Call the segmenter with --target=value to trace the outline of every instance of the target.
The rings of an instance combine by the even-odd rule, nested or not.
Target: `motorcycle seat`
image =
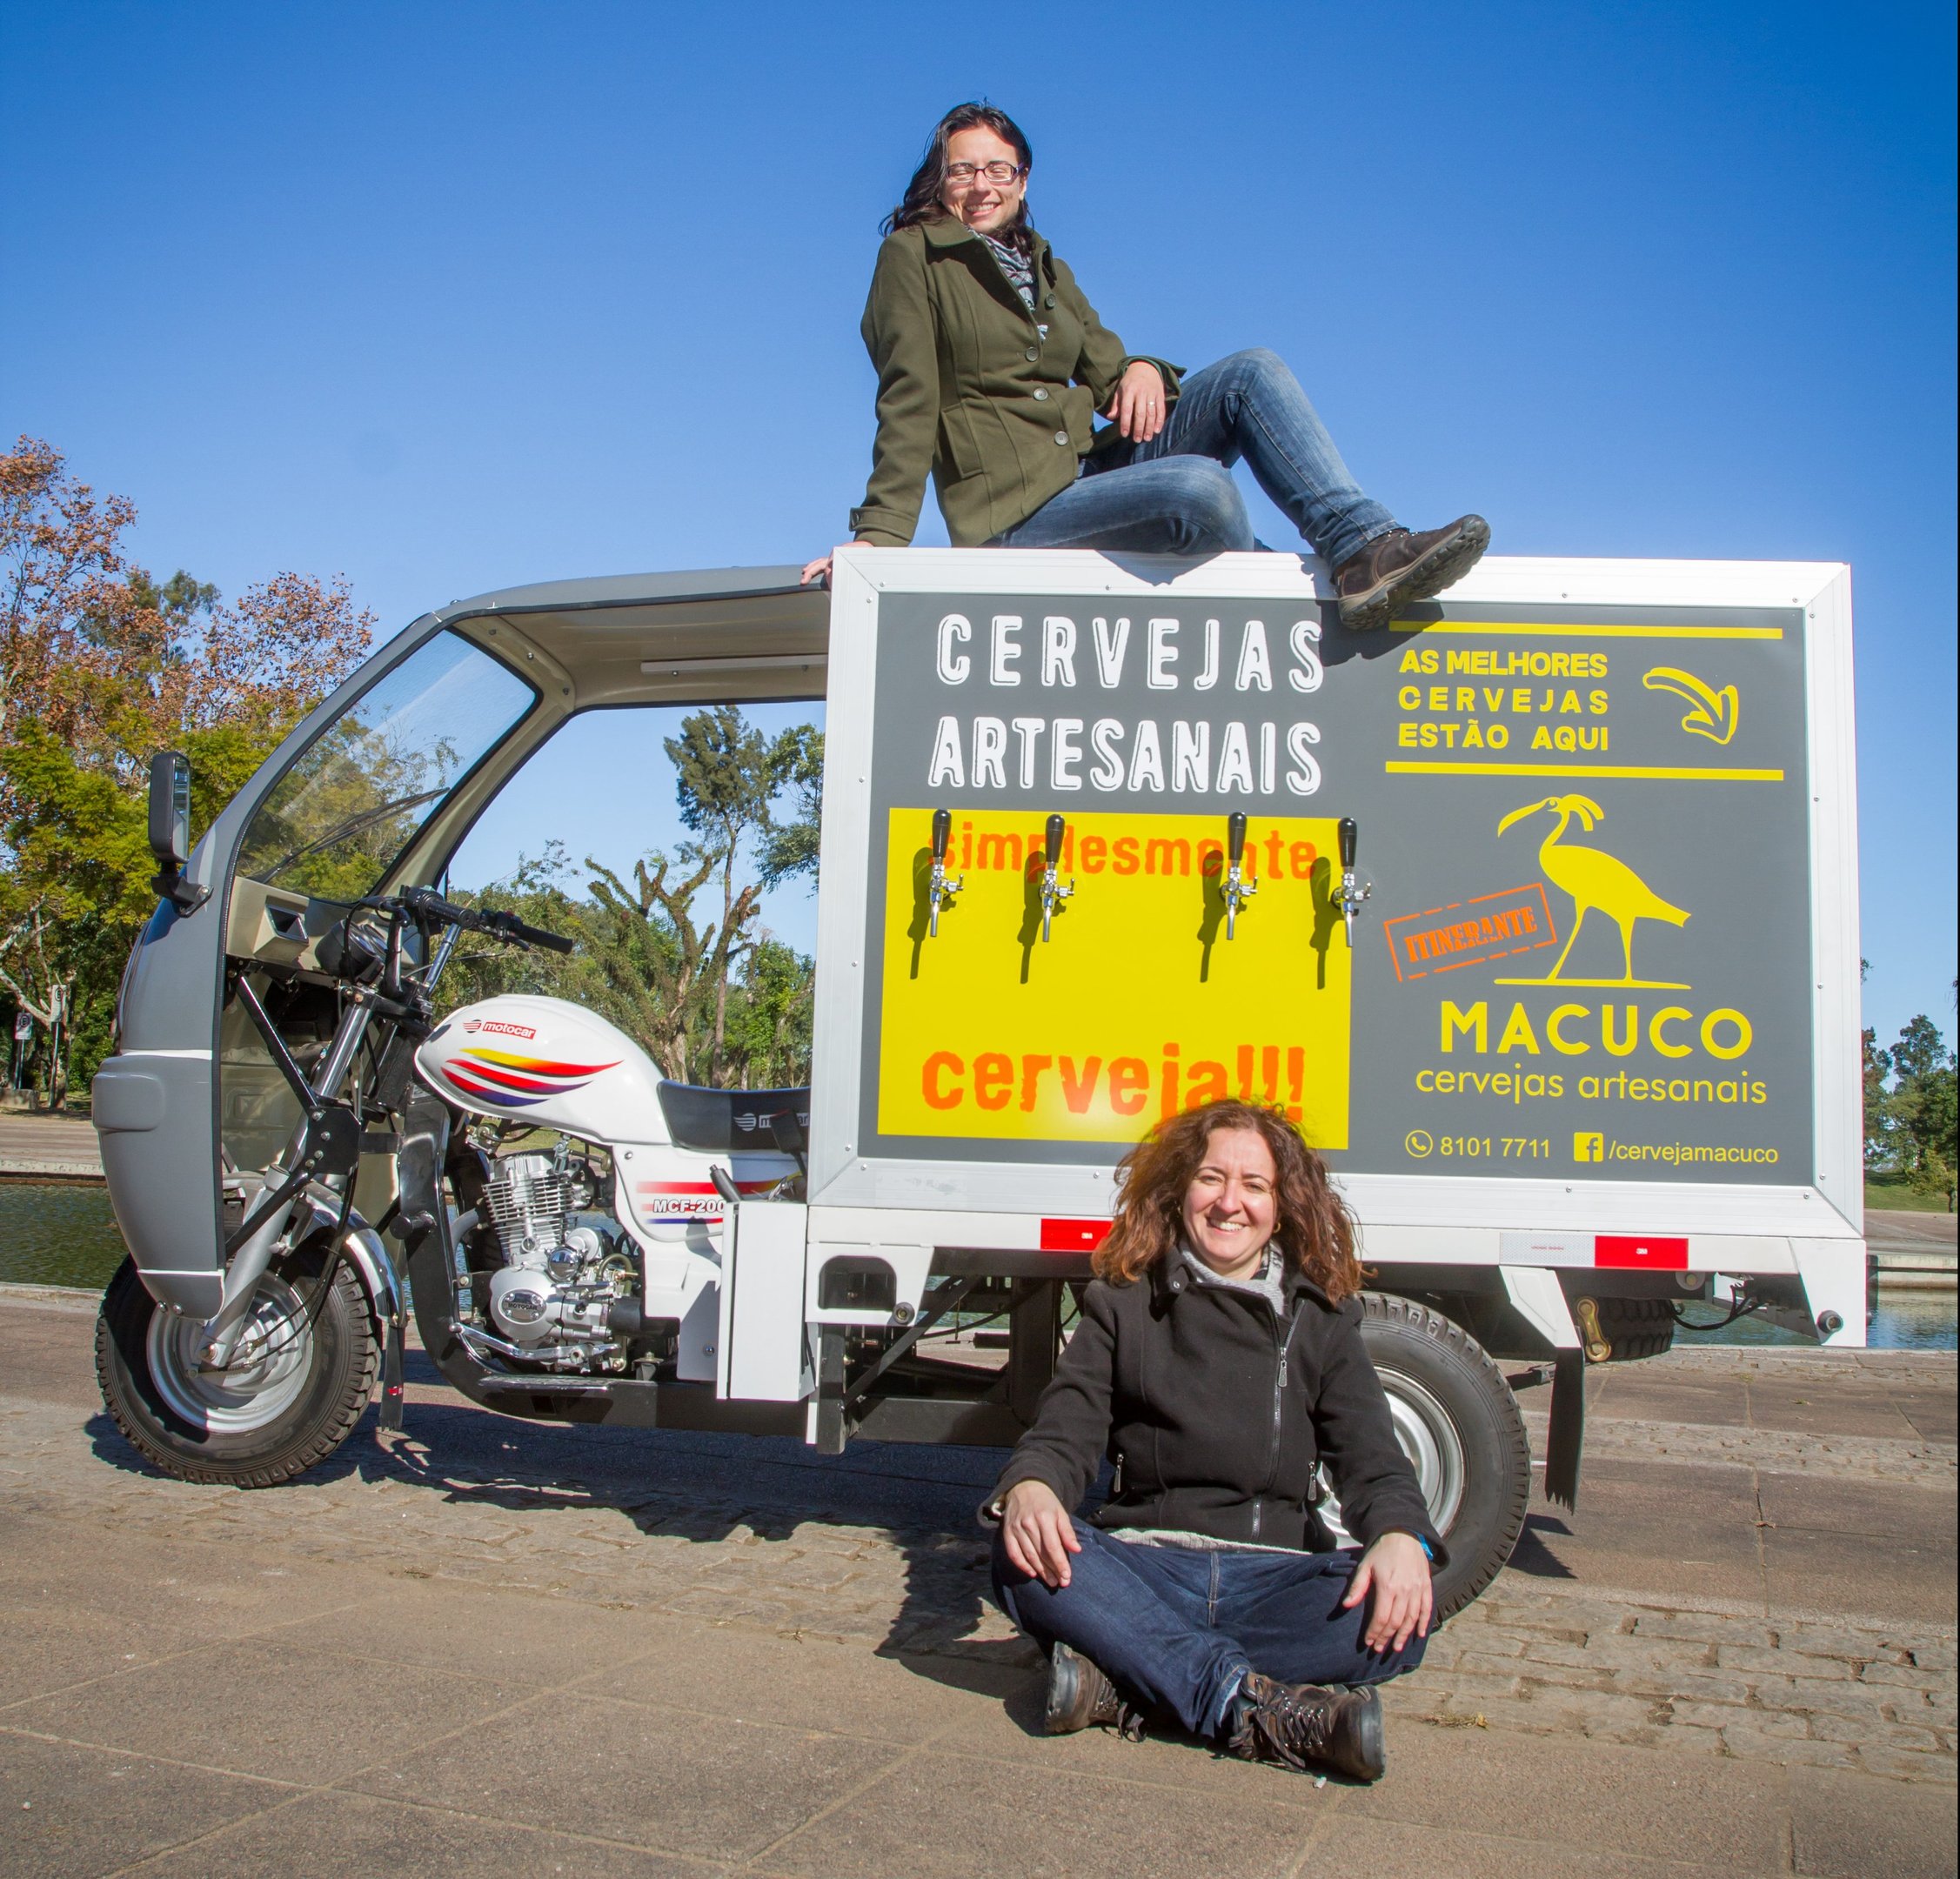
[[[703,1153],[801,1153],[807,1147],[810,1104],[810,1087],[773,1090],[728,1089],[691,1086],[662,1080],[657,1086],[658,1098],[674,1145]]]

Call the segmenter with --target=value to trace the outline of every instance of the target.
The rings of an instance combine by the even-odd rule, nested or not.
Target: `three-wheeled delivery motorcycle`
[[[1228,1089],[1283,1105],[1327,1153],[1359,1218],[1373,1278],[1365,1332],[1451,1561],[1438,1593],[1447,1613],[1489,1582],[1521,1532],[1533,1463],[1514,1388],[1550,1383],[1549,1492],[1576,1495],[1584,1366],[1664,1350],[1690,1307],[1761,1313],[1826,1341],[1861,1342],[1866,1317],[1857,1165],[1855,933],[1821,884],[1852,878],[1846,585],[1841,568],[1488,561],[1443,604],[1364,641],[1340,629],[1318,565],[1269,553],[1183,562],[1088,554],[846,550],[829,594],[781,568],[567,582],[458,601],[411,625],[304,719],[189,853],[184,759],[155,759],[150,803],[159,902],[130,960],[93,1105],[110,1195],[130,1254],[104,1298],[97,1351],[105,1401],[141,1454],[181,1479],[270,1488],[330,1456],[379,1393],[382,1426],[399,1424],[407,1314],[440,1375],[473,1401],[513,1418],[786,1434],[836,1453],[851,1439],[1007,1445],[1028,1425],[1111,1211],[1114,1164],[1154,1116]],[[607,706],[822,699],[827,708],[813,1087],[761,1090],[684,1086],[613,1024],[562,999],[512,994],[445,1008],[442,976],[458,939],[568,951],[572,942],[439,891],[472,825],[555,732]],[[1746,880],[1700,864],[1714,803],[1752,856]],[[1809,939],[1789,973],[1749,938],[1756,919]],[[1689,686],[1728,712],[1722,746],[1681,716]],[[1004,1319],[1002,1351],[951,1329]]]

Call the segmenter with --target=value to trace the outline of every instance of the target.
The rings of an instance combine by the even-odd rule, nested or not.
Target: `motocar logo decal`
[[[619,1060],[602,1063],[574,1063],[507,1053],[474,1045],[462,1052],[444,1067],[444,1074],[456,1087],[478,1100],[508,1109],[528,1107],[583,1087],[591,1079],[617,1065]]]

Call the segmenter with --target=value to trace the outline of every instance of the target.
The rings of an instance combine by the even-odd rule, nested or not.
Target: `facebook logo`
[[[1606,1159],[1604,1138],[1602,1133],[1590,1132],[1575,1132],[1573,1138],[1573,1159],[1579,1163],[1602,1162]]]

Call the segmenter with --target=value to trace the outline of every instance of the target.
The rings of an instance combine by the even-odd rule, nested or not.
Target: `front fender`
[[[358,1213],[349,1212],[345,1228],[340,1233],[340,1248],[358,1276],[380,1326],[391,1328],[405,1322],[403,1294],[393,1262],[379,1235]],[[299,1201],[311,1215],[311,1230],[331,1237],[340,1224],[340,1200],[324,1189],[309,1188],[304,1192]]]

